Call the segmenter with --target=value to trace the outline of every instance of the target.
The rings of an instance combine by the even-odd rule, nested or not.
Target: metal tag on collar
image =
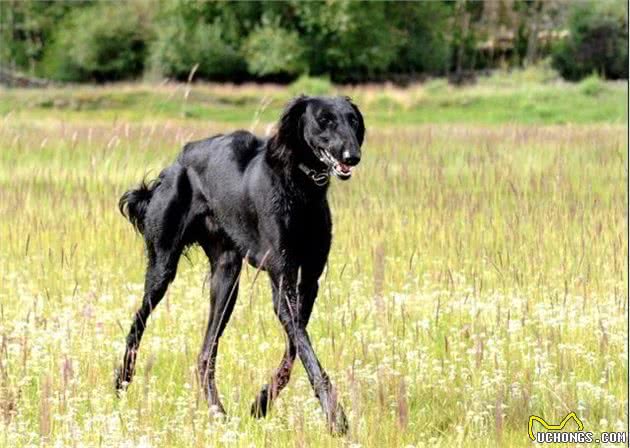
[[[300,163],[299,168],[309,177],[310,177],[317,186],[322,186],[326,185],[329,181],[329,174],[326,172],[318,172]]]
[[[329,181],[329,177],[328,173],[320,173],[312,172],[310,176],[314,182],[317,186],[322,186],[326,185]]]

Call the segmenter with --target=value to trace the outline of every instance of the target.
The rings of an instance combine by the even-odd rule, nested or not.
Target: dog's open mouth
[[[352,175],[352,167],[339,162],[336,162],[334,166],[333,167],[333,174],[340,179],[345,180],[349,179]]]
[[[325,149],[320,149],[319,151],[320,155],[319,159],[329,167],[331,173],[341,180],[348,180],[352,175],[352,166],[344,164],[340,162]]]

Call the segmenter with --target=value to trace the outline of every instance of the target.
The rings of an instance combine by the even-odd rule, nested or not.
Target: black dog
[[[215,383],[215,366],[219,339],[234,308],[243,258],[259,269],[268,272],[271,282],[274,309],[288,336],[287,347],[279,367],[269,384],[264,386],[252,406],[253,416],[264,417],[271,403],[287,384],[296,355],[300,357],[312,386],[327,416],[330,431],[343,434],[347,429],[346,417],[332,386],[313,349],[306,328],[318,290],[318,280],[326,264],[331,242],[331,216],[326,196],[330,174],[342,179],[349,179],[360,158],[365,129],[362,114],[349,98],[320,98],[300,96],[288,104],[281,118],[275,135],[265,141],[244,130],[186,144],[175,162],[164,170],[155,181],[127,192],[120,198],[119,209],[144,236],[148,255],[144,297],[130,330],[123,362],[117,374],[116,386],[119,391],[128,385],[133,376],[138,347],[151,311],[157,306],[175,276],[179,258],[185,248],[196,243],[203,248],[211,263],[211,301],[209,321],[198,363],[200,378],[210,405],[220,412],[224,412]]]

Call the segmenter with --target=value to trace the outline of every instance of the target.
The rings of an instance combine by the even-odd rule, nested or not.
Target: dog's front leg
[[[306,322],[300,318],[300,309],[299,296],[296,290],[296,276],[289,273],[278,275],[272,274],[272,281],[279,294],[274,294],[274,305],[278,316],[288,336],[295,346],[308,376],[309,380],[327,418],[329,429],[333,434],[344,435],[348,429],[348,423],[343,409],[337,398],[335,390],[327,374],[321,365],[312,346],[306,327]]]

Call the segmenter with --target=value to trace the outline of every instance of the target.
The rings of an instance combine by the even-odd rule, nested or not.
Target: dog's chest
[[[324,203],[307,203],[295,201],[286,203],[283,216],[283,230],[287,238],[295,248],[310,247],[312,243],[315,243],[320,240],[326,240],[330,238],[331,226],[328,206]]]

